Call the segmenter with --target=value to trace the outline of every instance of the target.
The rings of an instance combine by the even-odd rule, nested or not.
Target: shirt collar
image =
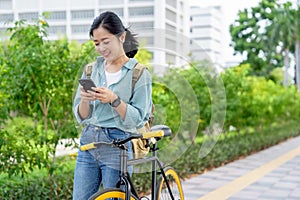
[[[125,67],[130,70],[133,69],[137,62],[138,61],[134,58],[130,58],[129,61],[124,64],[124,68]]]
[[[137,63],[137,60],[135,58],[131,58],[122,66],[130,70],[134,68],[134,67]],[[101,63],[99,64],[103,65],[105,61],[103,57],[102,56],[98,56],[100,57],[97,57],[97,63]],[[105,69],[101,70],[99,71],[105,71],[103,70]]]

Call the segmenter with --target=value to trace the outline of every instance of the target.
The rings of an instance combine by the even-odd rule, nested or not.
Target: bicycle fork
[[[151,200],[156,200],[157,192],[157,163],[159,166],[159,168],[162,175],[166,183],[168,190],[169,193],[172,200],[175,200],[170,187],[169,182],[167,179],[166,174],[165,176],[164,170],[162,164],[158,161],[156,148],[157,148],[155,143],[154,146],[153,157],[157,158],[153,160],[152,163],[152,191]]]
[[[125,193],[126,195],[125,200],[130,200],[131,195],[133,192],[133,195],[137,196],[137,194],[136,190],[132,187],[131,188],[132,184],[131,179],[126,177],[130,177],[129,173],[128,172],[127,166],[128,156],[126,152],[126,150],[121,150],[121,161],[120,166],[121,172],[120,177],[121,179],[118,186],[116,187],[121,187],[119,186],[124,185],[125,189]]]

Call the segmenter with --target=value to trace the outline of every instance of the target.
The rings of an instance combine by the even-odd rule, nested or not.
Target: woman
[[[103,56],[97,58],[91,77],[97,87],[92,89],[95,91],[86,91],[80,86],[78,87],[73,106],[73,111],[78,122],[85,125],[80,140],[80,146],[92,142],[104,141],[108,142],[118,138],[122,139],[128,137],[130,133],[135,133],[137,129],[143,126],[149,118],[152,104],[151,94],[152,86],[151,77],[148,71],[144,70],[141,76],[135,85],[133,93],[131,88],[132,80],[132,71],[137,62],[133,57],[137,54],[138,43],[133,34],[127,29],[123,25],[119,17],[112,12],[104,12],[95,19],[90,30],[90,36],[94,42],[96,50]],[[73,196],[73,200],[86,200],[97,191],[102,183],[104,188],[115,187],[119,177],[119,169],[120,165],[119,156],[119,149],[107,145],[103,145],[99,148],[83,152],[79,150],[75,170]],[[129,141],[128,146],[129,158],[132,158],[132,147]],[[86,78],[84,72],[81,78]]]

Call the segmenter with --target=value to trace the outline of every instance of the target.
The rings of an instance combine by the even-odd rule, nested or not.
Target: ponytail
[[[138,48],[139,44],[136,37],[136,34],[132,33],[130,30],[126,29],[125,28],[126,33],[125,42],[123,43],[123,47],[127,57],[132,58],[135,56],[138,51]]]

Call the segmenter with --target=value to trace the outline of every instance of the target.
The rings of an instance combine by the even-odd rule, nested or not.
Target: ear
[[[122,43],[126,42],[125,41],[126,35],[126,31],[124,31],[119,38]]]

